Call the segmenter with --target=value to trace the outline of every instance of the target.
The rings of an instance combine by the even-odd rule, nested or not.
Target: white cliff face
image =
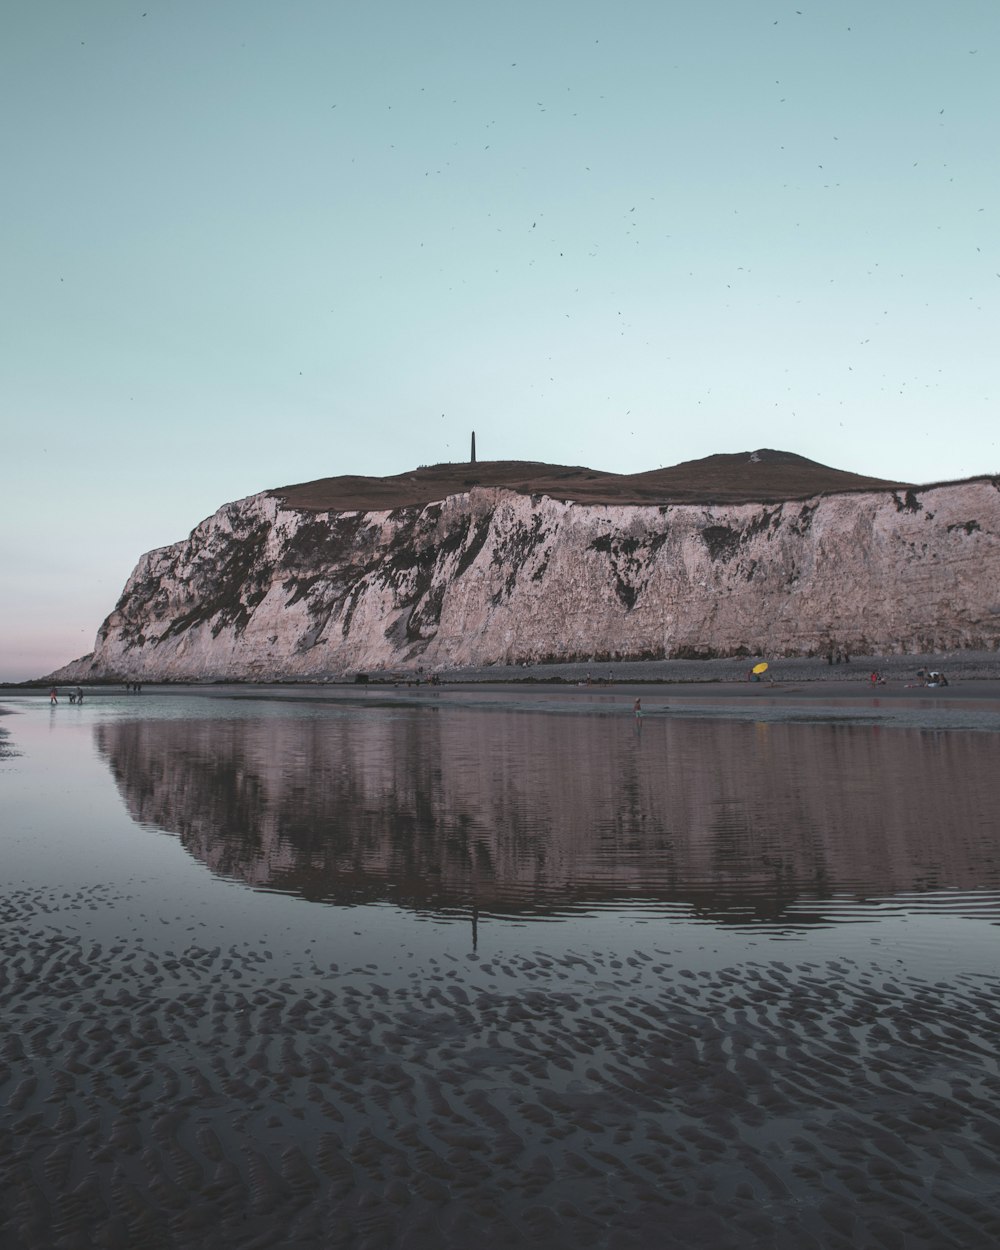
[[[226,679],[310,678],[355,672],[554,660],[823,653],[833,646],[863,654],[1000,647],[1000,478],[918,489],[829,495],[780,504],[625,506],[580,505],[498,489],[475,489],[434,504],[385,512],[308,512],[288,509],[269,493],[228,504],[180,543],[143,555],[97,639],[94,653],[60,671],[63,678]]]

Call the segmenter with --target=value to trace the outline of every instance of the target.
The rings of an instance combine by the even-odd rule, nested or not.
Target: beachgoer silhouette
[[[641,704],[641,698],[636,698],[634,702],[633,710],[636,717],[641,717],[642,713]]]
[[[82,704],[84,696],[84,693],[81,687],[78,686],[76,690],[76,700],[78,704]]]
[[[52,687],[49,692],[50,702],[52,704],[56,704],[58,701],[58,693],[56,687]]]

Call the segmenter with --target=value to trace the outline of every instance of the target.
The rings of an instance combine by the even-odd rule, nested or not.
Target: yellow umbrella
[[[768,665],[765,661],[754,666],[752,670],[753,674],[759,674],[764,672],[768,669]]]

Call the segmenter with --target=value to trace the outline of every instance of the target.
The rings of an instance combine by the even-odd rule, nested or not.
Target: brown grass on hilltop
[[[888,488],[907,489],[913,484],[874,478],[831,468],[792,453],[767,450],[718,455],[629,476],[603,472],[580,466],[563,466],[527,461],[485,461],[440,464],[389,477],[340,476],[279,488],[271,492],[291,508],[319,511],[382,511],[434,502],[475,487],[503,487],[520,493],[590,504],[648,504],[777,502],[823,494]]]

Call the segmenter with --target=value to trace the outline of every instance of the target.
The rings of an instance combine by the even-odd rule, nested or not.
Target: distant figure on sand
[[[53,686],[50,690],[49,694],[50,700],[50,704],[56,704],[58,701],[58,693],[56,687]]]
[[[641,699],[637,697],[634,702],[633,710],[636,717],[642,717]]]
[[[84,696],[84,693],[81,687],[78,686],[76,689],[76,701],[78,704],[82,704]]]

